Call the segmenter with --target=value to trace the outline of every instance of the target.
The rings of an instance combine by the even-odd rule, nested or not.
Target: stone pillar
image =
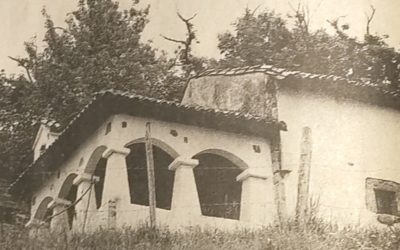
[[[107,227],[110,228],[121,227],[128,221],[122,216],[130,216],[129,212],[130,204],[130,193],[128,175],[126,161],[126,156],[129,154],[130,150],[126,148],[109,148],[104,152],[103,157],[107,159],[107,163],[104,183],[102,203],[107,205],[104,211],[107,216]],[[119,210],[124,210],[123,214],[117,212]]]
[[[40,238],[41,237],[45,237],[48,233],[49,235],[49,226],[45,222],[35,219],[31,219],[25,226],[29,231],[29,238],[34,239]]]
[[[53,210],[53,216],[50,222],[50,227],[51,231],[59,233],[64,232],[68,232],[69,230],[68,215],[67,208],[72,204],[70,201],[58,198],[49,203],[48,208]]]
[[[239,175],[237,176],[236,180],[242,182],[241,210],[240,215],[240,221],[248,222],[251,226],[258,227],[273,222],[276,211],[274,203],[274,196],[272,178],[268,178],[267,169],[259,168],[250,168],[245,170]]]
[[[201,209],[196,185],[195,180],[193,169],[199,164],[199,161],[195,159],[189,159],[181,157],[177,157],[168,167],[170,171],[175,171],[174,185],[172,198],[171,211],[173,214],[173,221],[171,221],[172,226],[176,225],[177,226],[187,226],[191,225],[194,220],[198,219],[201,215]]]
[[[75,223],[73,224],[73,228],[76,232],[80,232],[84,231],[88,228],[88,224],[90,224],[90,220],[96,210],[97,210],[96,203],[94,184],[99,181],[99,177],[86,173],[84,173],[77,176],[74,180],[73,184],[77,186],[77,199],[82,197],[80,201],[75,205],[76,217]]]

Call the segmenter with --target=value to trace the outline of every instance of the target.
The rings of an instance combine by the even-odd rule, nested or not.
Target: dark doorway
[[[51,223],[53,216],[52,218],[53,214],[53,209],[48,209],[50,208],[46,209],[46,213],[45,211],[43,222],[44,221],[49,228]]]
[[[94,176],[99,177],[99,181],[94,184],[95,195],[96,201],[96,206],[98,210],[101,207],[102,203],[102,198],[104,185],[105,175],[107,163],[107,159],[105,158],[100,158],[100,159],[97,164],[94,172]]]
[[[76,201],[77,195],[77,187],[78,186],[72,185],[66,198],[66,200],[70,201],[71,203],[72,204]],[[75,219],[75,205],[73,205],[69,206],[67,210],[69,228],[72,229],[73,223],[74,217]]]
[[[236,181],[236,177],[242,172],[233,162],[221,156],[210,153],[206,153],[193,157],[199,160],[199,165],[194,170],[195,179],[199,197],[202,214],[208,216],[228,218],[238,220],[240,216],[241,189],[241,183]]]
[[[130,146],[131,152],[126,158],[127,164],[130,193],[131,203],[134,204],[149,206],[148,193],[147,164],[146,162],[145,143],[138,143]],[[159,147],[153,145],[153,152],[155,176],[156,194],[156,208],[171,209],[171,205],[175,171],[168,170],[168,166],[175,159]]]
[[[381,190],[379,189],[374,189],[376,201],[377,209],[377,213],[380,214],[385,214],[398,215],[397,201],[396,197],[396,193],[392,191]]]

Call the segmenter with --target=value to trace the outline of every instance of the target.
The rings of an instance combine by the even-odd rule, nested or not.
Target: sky
[[[153,46],[171,53],[176,49],[176,44],[169,42],[162,38],[160,34],[174,38],[180,39],[185,37],[185,26],[176,15],[177,10],[184,16],[188,17],[197,14],[193,21],[200,43],[194,45],[193,49],[196,56],[212,57],[216,58],[220,57],[217,46],[218,42],[217,38],[218,34],[233,29],[232,25],[243,13],[245,8],[255,9],[259,12],[265,9],[274,10],[285,18],[287,13],[293,13],[292,8],[297,6],[300,0],[156,0],[141,0],[140,6],[150,5],[150,20],[142,36],[142,41],[152,40]],[[23,41],[30,41],[35,36],[39,46],[43,38],[44,30],[44,19],[41,14],[41,10],[45,6],[48,12],[52,17],[57,26],[63,26],[67,14],[76,8],[77,0],[0,0],[0,69],[5,69],[7,73],[19,73],[23,71],[7,56],[24,56]],[[370,12],[370,6],[373,5],[376,9],[376,13],[371,25],[371,32],[389,35],[387,42],[396,48],[400,49],[400,0],[301,0],[302,3],[309,6],[311,21],[311,30],[322,28],[330,32],[334,32],[327,21],[343,15],[341,22],[350,24],[349,34],[362,37],[365,32],[366,24],[366,13]],[[120,0],[120,8],[128,8],[131,4],[132,0]]]

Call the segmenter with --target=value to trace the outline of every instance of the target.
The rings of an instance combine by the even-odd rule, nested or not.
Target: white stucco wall
[[[272,174],[269,143],[266,139],[247,136],[180,124],[172,123],[120,114],[112,116],[79,147],[59,169],[59,178],[57,172],[43,183],[41,187],[34,192],[35,202],[30,211],[33,217],[41,201],[47,197],[56,198],[63,183],[69,174],[74,173],[78,174],[83,172],[91,155],[98,147],[103,145],[110,149],[120,149],[133,141],[144,137],[146,121],[151,123],[151,137],[165,142],[176,151],[180,157],[191,158],[202,151],[212,149],[223,150],[233,154],[241,159],[249,168],[264,169],[266,173]],[[106,226],[107,220],[107,200],[117,200],[117,226],[135,226],[146,221],[148,216],[148,207],[129,203],[129,190],[126,172],[123,166],[119,164],[107,167],[102,202],[103,206],[96,210],[91,209],[87,217],[88,224],[86,228],[95,228],[99,226]],[[252,196],[252,203],[255,199],[260,210],[259,225],[270,223],[274,217],[274,212],[272,178],[262,179],[262,186],[267,190],[261,190]],[[210,217],[200,216],[193,220],[193,224],[203,226],[209,225],[230,228],[248,224],[249,222]],[[161,224],[172,225],[175,219],[180,216],[169,210],[157,209],[157,216]],[[112,131],[105,136],[106,125],[111,122]],[[252,145],[260,145],[261,152],[256,154]],[[172,129],[177,131],[178,136],[174,137],[169,133]],[[127,122],[127,127],[122,129],[122,122]],[[188,143],[184,143],[184,136],[188,139]],[[246,199],[242,191],[242,201]]]
[[[400,112],[396,110],[348,100],[336,100],[330,97],[284,89],[279,92],[278,102],[279,119],[285,121],[288,127],[288,132],[282,134],[282,167],[293,170],[286,179],[287,204],[289,212],[293,215],[296,205],[298,170],[300,155],[300,146],[303,127],[310,127],[312,131],[312,159],[310,181],[310,192],[315,199],[319,199],[319,208],[323,218],[342,224],[376,224],[375,214],[366,210],[365,185],[365,178],[370,177],[400,182]]]
[[[47,149],[57,138],[58,134],[53,132],[51,132],[49,127],[43,124],[41,124],[39,128],[39,130],[35,139],[33,147],[34,160],[36,160],[41,154],[41,147],[44,145]]]

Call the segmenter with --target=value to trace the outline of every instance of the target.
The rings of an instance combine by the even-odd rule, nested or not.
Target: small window
[[[172,129],[171,131],[170,129],[170,134],[175,137],[178,136],[178,132],[177,131]]]
[[[125,122],[122,122],[122,128],[126,128],[127,126],[127,122],[123,121]]]
[[[368,177],[366,180],[366,206],[368,210],[373,212],[377,214],[383,214],[398,215],[399,213],[398,200],[400,200],[400,183],[395,182],[390,180],[377,179]]]
[[[105,135],[107,135],[110,131],[111,133],[111,122],[109,122],[106,127]]]
[[[261,152],[261,149],[259,145],[253,145],[253,148],[254,152],[259,153]]]
[[[375,189],[374,192],[375,192],[375,196],[377,209],[377,213],[380,214],[386,214],[397,215],[398,213],[397,205],[396,194],[394,191],[390,191]]]

